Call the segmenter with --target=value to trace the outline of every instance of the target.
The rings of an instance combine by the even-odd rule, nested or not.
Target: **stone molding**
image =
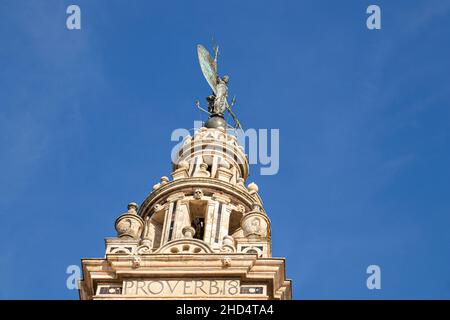
[[[128,299],[129,297],[117,295],[96,295],[97,286],[102,283],[108,283],[120,286],[125,279],[147,278],[152,279],[172,279],[187,278],[194,279],[208,277],[212,279],[230,278],[239,279],[243,283],[259,283],[267,286],[267,295],[261,299],[291,299],[291,280],[286,280],[285,271],[285,258],[259,258],[255,255],[229,253],[223,254],[209,253],[207,254],[162,254],[140,255],[139,267],[134,267],[133,255],[113,254],[108,255],[106,259],[82,259],[83,273],[84,277],[79,283],[81,299]],[[240,299],[251,299],[251,296],[233,297],[214,297],[203,296],[199,297],[184,297],[188,299]],[[140,299],[149,298],[144,296],[134,297]],[[182,297],[169,297],[174,300]],[[228,262],[224,267],[224,260]]]

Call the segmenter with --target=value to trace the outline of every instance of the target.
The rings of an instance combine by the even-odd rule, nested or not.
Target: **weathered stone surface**
[[[82,259],[83,279],[80,284],[80,299],[291,299],[291,280],[286,280],[284,259],[272,258],[270,221],[263,207],[256,184],[252,183],[246,189],[245,184],[248,174],[248,162],[234,136],[221,129],[200,128],[193,136],[185,139],[173,169],[171,182],[165,175],[161,178],[136,212],[137,205],[130,203],[128,212],[120,216],[116,222],[118,237],[106,239],[105,259]]]

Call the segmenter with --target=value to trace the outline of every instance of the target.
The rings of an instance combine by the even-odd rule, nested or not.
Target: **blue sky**
[[[273,254],[287,258],[287,276],[293,279],[295,299],[450,299],[450,126],[450,1],[182,1],[48,1],[3,0],[0,4],[0,221],[3,228],[0,254],[0,299],[77,299],[78,293],[66,289],[66,266],[80,263],[81,257],[103,257],[105,236],[114,236],[114,221],[130,201],[141,202],[162,175],[170,175],[171,130],[190,127],[202,117],[192,104],[210,93],[196,60],[196,43],[210,44],[213,35],[221,47],[220,70],[230,75],[230,92],[237,95],[236,112],[246,128],[280,129],[280,172],[274,176],[260,176],[258,164],[251,167],[250,180],[258,183],[265,207],[272,221]],[[82,8],[82,30],[66,30],[66,7],[73,2]],[[382,30],[371,31],[366,28],[366,7],[377,3],[382,9]],[[382,267],[382,290],[366,289],[366,268],[373,263]]]

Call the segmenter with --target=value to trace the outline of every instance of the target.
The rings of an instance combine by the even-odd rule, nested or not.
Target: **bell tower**
[[[235,135],[228,129],[222,113],[211,113],[209,120],[191,136],[186,136],[172,163],[171,179],[163,175],[139,207],[136,203],[128,203],[128,210],[117,218],[115,225],[118,237],[106,238],[106,249],[104,258],[82,258],[83,279],[79,282],[80,299],[287,299],[291,299],[291,281],[286,279],[284,258],[272,258],[271,235],[271,224],[258,192],[258,186],[254,183],[245,184],[250,173],[247,158]],[[217,104],[218,98],[214,95],[208,99]]]

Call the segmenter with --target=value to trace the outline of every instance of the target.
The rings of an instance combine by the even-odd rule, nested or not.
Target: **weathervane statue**
[[[240,123],[232,111],[230,106],[227,101],[229,76],[225,75],[221,77],[218,74],[217,69],[218,47],[214,47],[215,58],[213,59],[207,50],[200,44],[197,47],[199,62],[202,72],[212,90],[212,95],[208,96],[206,99],[208,103],[208,111],[207,111],[200,107],[199,101],[197,101],[197,107],[203,111],[207,112],[209,114],[209,118],[205,124],[206,127],[211,128],[217,128],[221,127],[225,129],[227,128],[227,124],[224,118],[225,111],[229,112],[235,123],[235,128],[241,128]],[[230,105],[233,106],[235,101],[234,97]]]

